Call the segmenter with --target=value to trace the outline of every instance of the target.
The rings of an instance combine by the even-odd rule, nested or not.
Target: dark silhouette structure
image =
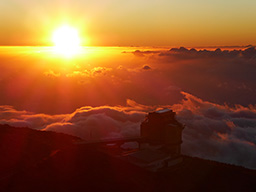
[[[163,145],[163,148],[169,151],[170,153],[175,154],[180,154],[181,145],[182,141],[182,129],[183,131],[184,127],[182,124],[177,121],[175,117],[176,113],[171,110],[167,109],[163,110],[157,111],[156,112],[152,112],[147,115],[145,120],[142,122],[141,127],[141,137],[146,139],[145,140],[148,144],[155,145]]]
[[[157,171],[165,169],[176,165],[182,162],[181,150],[182,138],[182,132],[184,127],[181,123],[177,121],[175,117],[176,113],[169,109],[165,109],[157,111],[148,113],[145,119],[141,124],[140,137],[127,138],[111,139],[86,142],[80,142],[77,144],[81,144],[94,147],[101,151],[120,159],[142,168],[152,171]],[[137,147],[132,146],[132,150],[128,150],[122,149],[122,145],[129,142],[137,143]],[[107,148],[111,145],[111,149]]]
[[[138,150],[127,155],[123,158],[131,163],[136,165],[147,169],[151,171],[157,171],[165,169],[176,165],[182,162],[181,150],[182,136],[183,125],[177,121],[175,117],[176,113],[169,109],[161,110],[149,113],[144,120],[141,125],[141,135],[140,140],[136,140],[139,142],[139,146]]]

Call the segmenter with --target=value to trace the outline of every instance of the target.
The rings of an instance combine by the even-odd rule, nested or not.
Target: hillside
[[[38,131],[26,128],[16,128],[5,125],[0,125],[0,191],[35,191],[39,192],[60,191],[256,191],[256,171],[234,166],[201,159],[184,156],[184,163],[174,169],[159,173],[151,173],[103,153],[91,146],[73,144],[81,139],[75,137],[59,133]]]

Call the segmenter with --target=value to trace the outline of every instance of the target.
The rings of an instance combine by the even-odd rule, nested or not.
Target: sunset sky
[[[176,112],[178,120],[187,126],[183,132],[182,154],[234,164],[256,169],[256,78],[255,74],[256,68],[256,0],[100,0],[0,0],[0,124],[6,124],[16,127],[27,127],[39,130],[53,131],[65,133],[89,140],[138,136],[140,132],[140,124],[148,112],[169,107]]]
[[[68,23],[78,28],[82,41],[82,45],[101,46],[190,46],[227,46],[256,44],[256,28],[255,24],[256,12],[256,1],[252,0],[144,0],[131,0],[127,1],[119,0],[103,0],[99,1],[91,0],[8,0],[0,1],[0,45],[52,45],[51,39],[52,31],[60,25]]]

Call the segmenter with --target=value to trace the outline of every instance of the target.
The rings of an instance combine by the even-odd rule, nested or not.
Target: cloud
[[[106,75],[107,73],[108,72],[112,70],[112,68],[100,67],[95,67],[91,69],[77,70],[70,72],[72,73],[68,73],[67,72],[66,77],[85,77],[89,78],[90,77],[94,77],[102,75]]]
[[[245,106],[256,104],[256,86],[255,88],[256,77],[254,73],[256,70],[255,60],[256,62],[256,49],[252,45],[251,47],[236,49],[225,49],[221,50],[220,48],[210,50],[202,49],[201,50],[192,48],[190,49],[182,47],[178,48],[174,48],[167,50],[157,51],[153,53],[151,52],[141,50],[137,50],[136,53],[143,54],[144,61],[152,68],[154,68],[154,74],[159,73],[160,78],[165,79],[171,82],[182,90],[196,95],[205,100],[220,104],[227,104],[235,106],[237,104]]]
[[[52,78],[60,77],[60,73],[57,73],[52,70],[47,70],[49,71],[44,72],[44,76],[45,75],[49,77],[54,77]]]
[[[25,109],[31,111],[50,114],[69,113],[82,106],[87,105],[97,106],[108,105],[125,105],[127,99],[132,99],[139,103],[146,105],[170,105],[179,102],[184,97],[180,94],[180,90],[191,93],[205,100],[221,104],[226,103],[232,105],[241,104],[245,106],[250,104],[255,105],[256,90],[255,85],[256,77],[254,73],[256,67],[253,57],[255,49],[252,47],[244,50],[201,50],[182,48],[176,48],[168,50],[152,49],[137,50],[136,53],[142,53],[144,57],[136,57],[131,54],[120,54],[121,48],[118,56],[109,52],[105,56],[109,59],[90,59],[89,55],[83,59],[64,65],[60,62],[53,68],[49,65],[50,61],[40,67],[33,68],[33,74],[31,71],[32,63],[26,64],[25,59],[18,60],[19,65],[14,63],[10,58],[1,71],[0,89],[4,92],[0,96],[1,104],[8,104],[20,109]],[[9,66],[24,67],[16,72]],[[170,87],[177,87],[177,89],[170,89]]]
[[[183,136],[182,153],[188,155],[232,164],[241,165],[250,168],[256,169],[256,156],[255,152],[256,146],[256,108],[252,106],[248,107],[239,106],[233,107],[218,104],[206,101],[183,91],[184,98],[181,103],[175,104],[171,106],[149,106],[139,104],[132,100],[127,100],[127,106],[105,106],[93,107],[87,106],[76,109],[73,113],[60,115],[35,114],[24,111],[18,111],[9,106],[1,106],[1,115],[6,111],[5,116],[1,116],[0,124],[8,124],[14,126],[22,127],[27,126],[35,129],[42,130],[60,132],[80,137],[86,140],[94,140],[110,138],[120,138],[138,136],[140,133],[140,125],[147,113],[158,109],[168,107],[177,112],[177,119],[186,126],[183,132]],[[176,87],[170,87],[171,90]]]
[[[20,117],[20,116],[29,113],[25,111],[24,110],[22,111],[17,111],[16,108],[15,110],[13,106],[6,105],[2,105],[1,107],[0,105],[0,115],[1,119],[7,120]]]
[[[186,127],[183,132],[183,138],[182,151],[184,154],[233,164],[240,165],[251,168],[256,168],[256,156],[255,152],[256,148],[256,108],[247,108],[239,106],[232,108],[224,105],[220,105],[204,101],[188,93],[183,93],[185,98],[181,104],[174,105],[173,109],[177,111],[177,119],[186,125]]]
[[[88,106],[79,108],[74,112],[70,114],[58,115],[36,114],[24,111],[18,111],[13,108],[9,106],[0,106],[1,111],[0,112],[1,116],[0,123],[3,124],[8,124],[12,126],[19,127],[27,127],[36,129],[41,130],[47,130],[66,133],[72,135],[88,140],[95,140],[99,139],[108,138],[118,137],[120,138],[125,137],[138,136],[139,132],[140,122],[144,119],[145,115],[145,111],[154,110],[155,108],[138,104],[135,102],[127,99],[128,107],[118,106],[113,107],[109,106],[91,107]]]
[[[0,106],[0,124],[8,124],[15,127],[27,127],[35,129],[39,129],[39,130],[43,128],[47,125],[55,122],[59,122],[65,119],[67,115],[54,115],[40,114],[36,114],[32,112],[24,111],[26,110],[20,111],[13,108],[15,107],[4,105],[6,106]]]
[[[117,106],[113,107],[109,106],[91,107],[83,107],[78,109],[73,113],[68,116],[64,121],[51,124],[45,127],[43,130],[48,130],[67,133],[76,136],[80,137],[86,140],[95,140],[107,138],[118,138],[138,136],[140,132],[140,123],[144,118],[147,111],[156,109],[153,107],[140,105],[133,101],[127,100],[128,107],[121,106]]]
[[[40,130],[51,130],[71,134],[88,140],[106,138],[135,136],[139,134],[140,124],[147,112],[166,107],[170,107],[177,112],[177,118],[187,126],[184,130],[182,150],[184,154],[256,168],[255,151],[256,104],[255,47],[249,47],[237,50],[204,50],[181,48],[177,48],[161,51],[157,49],[149,50],[138,50],[130,55],[126,54],[122,59],[115,57],[104,63],[95,63],[91,60],[92,66],[86,64],[90,61],[80,61],[76,63],[80,68],[71,65],[50,70],[46,67],[42,69],[35,68],[32,75],[30,67],[34,69],[32,64],[24,61],[16,65],[10,60],[5,60],[1,73],[0,89],[4,93],[0,95],[1,104],[9,103],[0,107],[0,123],[20,127],[28,127]],[[19,72],[14,72],[11,66],[16,66]]]
[[[146,65],[145,65],[141,68],[145,70],[150,70],[152,68],[150,66]]]
[[[248,59],[256,59],[256,50],[254,46],[251,46],[243,50],[242,49],[236,50],[237,49],[229,50],[222,50],[219,48],[214,49],[216,50],[209,50],[205,49],[197,50],[194,48],[188,49],[184,47],[176,48],[171,48],[170,50],[166,51],[143,51],[137,50],[133,52],[132,53],[136,56],[142,56],[156,54],[160,56],[165,56],[176,57],[182,59],[190,59],[215,57],[228,58],[239,58],[237,57]]]
[[[144,54],[152,54],[159,53],[159,51],[153,51],[149,50],[145,51],[136,50],[133,52],[132,53],[136,56],[142,57],[146,55]],[[129,52],[123,52],[126,53],[131,53]]]
[[[72,62],[64,63],[61,61],[56,61],[55,67],[51,66],[52,60],[45,60],[44,64],[36,67],[32,62],[28,61],[25,56],[16,61],[7,57],[1,57],[3,65],[0,75],[0,89],[2,93],[0,96],[0,105],[7,104],[11,105],[19,109],[24,109],[38,113],[56,114],[65,113],[70,113],[81,106],[88,105],[96,106],[109,105],[125,105],[128,98],[144,105],[170,105],[179,102],[183,97],[180,93],[179,89],[197,96],[205,100],[220,104],[226,103],[230,105],[234,105],[238,104],[246,106],[256,104],[256,90],[255,85],[256,77],[254,71],[256,71],[256,67],[254,59],[255,51],[254,47],[240,48],[242,50],[205,50],[182,48],[163,50],[159,48],[150,48],[134,51],[138,54],[143,54],[143,57],[137,57],[132,54],[121,54],[124,48],[119,48],[114,51],[105,52],[96,57],[88,55]],[[35,62],[40,63],[41,56],[35,57]],[[177,89],[170,89],[170,87],[177,87]],[[18,69],[13,71],[13,66]]]

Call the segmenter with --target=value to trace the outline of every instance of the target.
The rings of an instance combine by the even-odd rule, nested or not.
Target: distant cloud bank
[[[234,109],[225,105],[220,105],[205,101],[190,94],[183,92],[184,98],[181,103],[168,106],[149,106],[141,105],[131,100],[127,100],[127,106],[111,106],[89,107],[91,106],[82,107],[70,114],[57,115],[37,114],[25,111],[18,111],[10,106],[0,106],[0,124],[7,124],[18,127],[28,127],[40,130],[60,132],[80,137],[86,140],[93,140],[109,138],[120,138],[136,136],[140,135],[140,124],[148,112],[162,108],[168,107],[177,112],[177,119],[181,122],[186,125],[183,135],[182,153],[188,155],[244,166],[250,168],[256,169],[256,156],[255,152],[256,146],[256,107],[248,107],[236,106]]]
[[[170,50],[166,51],[143,51],[137,50],[133,52],[132,53],[137,56],[144,56],[150,54],[156,54],[159,56],[170,56],[179,57],[182,59],[202,58],[213,57],[220,57],[233,58],[238,57],[248,59],[256,59],[256,50],[254,46],[252,46],[245,49],[238,49],[240,50],[234,49],[230,50],[224,49],[226,50],[222,50],[219,48],[214,49],[216,50],[209,50],[205,49],[197,50],[194,48],[188,49],[184,47],[176,48],[171,48]]]

